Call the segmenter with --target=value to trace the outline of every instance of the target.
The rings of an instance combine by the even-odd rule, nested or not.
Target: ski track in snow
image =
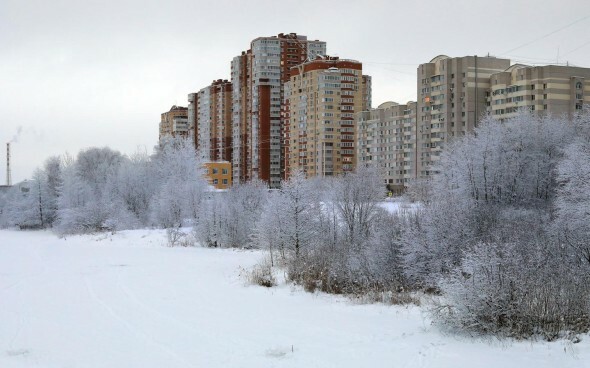
[[[161,350],[175,360],[183,364],[183,366],[192,367],[192,365],[185,359],[175,352],[166,344],[159,342],[157,338],[148,334],[144,331],[126,320],[117,313],[111,305],[97,295],[90,283],[86,275],[84,275],[84,283],[89,294],[100,306],[104,308],[113,319],[123,325],[127,330],[141,339],[146,343]]]

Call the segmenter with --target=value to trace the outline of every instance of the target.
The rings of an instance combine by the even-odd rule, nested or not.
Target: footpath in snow
[[[86,236],[74,236],[61,239],[49,232],[0,231],[0,367],[72,367],[76,368],[153,367],[400,367],[500,367],[571,368],[590,367],[590,336],[584,336],[578,345],[563,341],[549,343],[545,342],[483,341],[443,334],[431,324],[423,308],[379,305],[357,305],[344,298],[322,294],[309,294],[287,284],[270,289],[246,284],[240,272],[251,267],[264,256],[262,252],[193,248],[165,248],[165,231],[145,230]]]

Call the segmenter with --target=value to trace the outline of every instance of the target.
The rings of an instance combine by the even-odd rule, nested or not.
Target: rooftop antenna
[[[10,161],[10,142],[7,142],[7,157],[6,176],[6,184],[7,186],[11,186],[12,184],[11,176]]]

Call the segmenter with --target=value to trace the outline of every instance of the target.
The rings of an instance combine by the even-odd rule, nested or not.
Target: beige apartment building
[[[189,137],[189,132],[188,109],[185,107],[173,105],[169,111],[161,114],[161,120],[159,124],[159,141],[161,142],[164,137],[183,137],[185,138]]]
[[[281,117],[283,113],[284,83],[290,80],[291,68],[316,55],[324,55],[326,51],[326,43],[318,40],[308,40],[306,36],[289,33],[282,33],[276,36],[255,38],[251,43],[249,49],[233,59],[231,65],[231,80],[233,87],[233,114],[232,118],[233,152],[232,164],[234,181],[242,182],[257,178],[268,182],[270,187],[277,188],[285,174],[282,158],[283,148]]]
[[[386,184],[389,190],[396,193],[402,192],[409,181],[416,177],[417,163],[416,157],[417,149],[416,102],[409,102],[403,105],[393,102],[384,102],[376,108],[361,112],[357,114],[357,160],[358,164],[376,165],[380,168]]]
[[[446,142],[456,136],[461,136],[473,130],[487,109],[487,93],[490,88],[490,75],[506,70],[510,65],[510,60],[492,57],[469,56],[452,58],[445,55],[439,55],[429,62],[419,66],[417,72],[417,162],[416,177],[426,177],[430,175],[432,165],[438,160],[443,147]]]
[[[491,75],[490,80],[491,87],[487,94],[487,110],[493,117],[501,120],[515,116],[520,108],[526,108],[541,114],[564,115],[570,118],[586,104],[590,103],[590,68],[551,65],[543,66],[528,66],[520,64],[515,64],[503,71]]]
[[[216,161],[221,160],[231,162],[232,156],[232,83],[226,80],[219,79],[214,81],[207,87],[203,88],[196,93],[192,93],[188,95],[189,106],[188,107],[188,119],[192,128],[191,132],[194,138],[195,146],[202,159],[206,161]]]
[[[322,56],[292,68],[290,80],[285,86],[284,130],[285,148],[284,155],[285,165],[285,178],[297,170],[303,170],[308,177],[319,176],[333,176],[354,170],[356,163],[356,130],[355,117],[357,113],[369,109],[367,96],[370,96],[370,78],[362,76],[362,65],[359,61],[342,59],[336,57]]]

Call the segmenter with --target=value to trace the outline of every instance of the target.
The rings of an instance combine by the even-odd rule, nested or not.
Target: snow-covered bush
[[[266,244],[273,244],[280,254],[286,254],[289,278],[293,281],[302,284],[306,290],[312,291],[317,289],[331,293],[358,294],[391,286],[390,280],[400,281],[398,275],[385,275],[384,269],[396,261],[389,253],[386,261],[379,252],[380,249],[391,251],[392,243],[384,238],[391,220],[377,204],[384,198],[384,188],[380,174],[375,168],[359,167],[357,171],[337,178],[320,180],[304,180],[301,173],[296,174],[269,203],[262,216],[262,221],[258,227]],[[279,229],[278,234],[273,233],[273,229]]]
[[[265,287],[272,287],[277,285],[277,281],[273,273],[273,267],[269,259],[265,259],[254,266],[251,270],[245,271],[245,276],[247,280],[250,284],[257,285]]]

